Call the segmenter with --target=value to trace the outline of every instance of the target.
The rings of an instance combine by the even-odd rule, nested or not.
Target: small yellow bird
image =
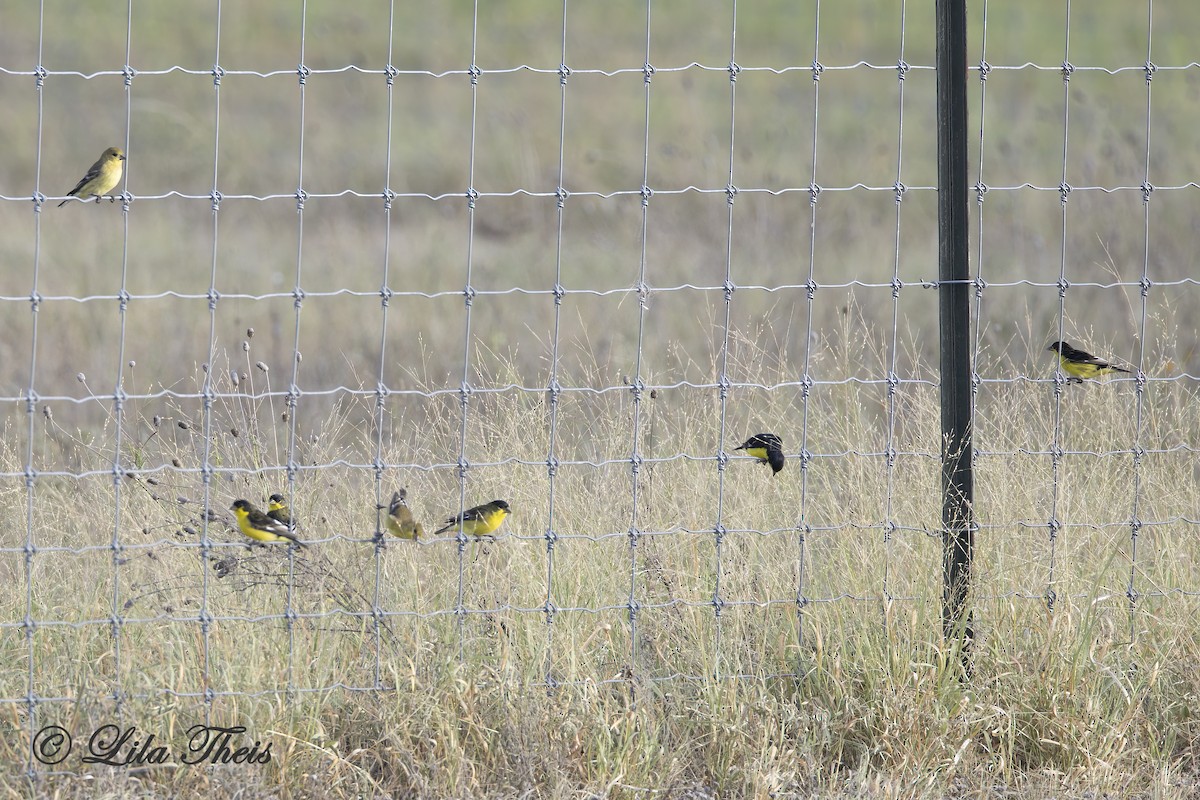
[[[297,523],[294,523],[284,497],[281,493],[274,493],[268,499],[268,507],[267,516],[279,522],[291,530],[294,530],[299,527]]]
[[[437,535],[454,528],[461,530],[465,535],[477,538],[494,538],[489,535],[496,531],[511,512],[509,504],[502,500],[495,500],[489,503],[470,508],[459,515],[446,520],[447,524],[433,534]]]
[[[781,440],[777,435],[770,433],[760,433],[749,438],[734,450],[745,450],[747,455],[757,459],[764,464],[769,464],[775,475],[783,469],[785,461]]]
[[[387,526],[390,533],[399,538],[417,541],[424,536],[424,530],[422,524],[414,519],[412,512],[405,502],[407,490],[403,488],[393,493],[388,509],[388,519]]]
[[[239,499],[234,502],[231,508],[235,515],[242,533],[254,540],[265,543],[280,542],[293,542],[300,547],[305,547],[304,543],[286,526],[266,515],[247,500]]]
[[[1071,346],[1065,342],[1059,341],[1049,345],[1046,350],[1057,352],[1060,357],[1061,369],[1068,377],[1068,382],[1082,383],[1084,379],[1094,378],[1115,372],[1129,373],[1130,371]]]
[[[119,147],[108,147],[83,177],[67,195],[69,197],[77,196],[85,201],[94,195],[98,204],[101,197],[113,189],[120,182],[123,172],[122,162],[127,158]],[[69,201],[65,200],[58,204],[60,208]]]

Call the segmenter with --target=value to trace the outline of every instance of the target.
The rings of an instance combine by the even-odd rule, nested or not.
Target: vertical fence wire
[[[460,390],[460,407],[461,419],[458,466],[460,486],[459,510],[460,518],[467,507],[466,482],[470,465],[467,457],[468,413],[471,393],[470,370],[471,360],[472,310],[475,293],[472,283],[477,192],[475,186],[476,149],[478,114],[478,87],[480,72],[477,62],[479,3],[475,0],[473,4],[472,21],[471,58],[469,71],[471,103],[470,142],[468,173],[468,188],[466,194],[468,221],[464,295],[465,306],[462,380]],[[456,533],[457,549],[457,582],[455,611],[459,638],[459,661],[464,657],[466,609],[464,603],[464,581],[467,538],[461,524]]]
[[[634,377],[631,388],[632,400],[631,451],[630,457],[631,503],[629,537],[629,593],[627,603],[629,623],[630,647],[628,670],[630,675],[636,674],[639,667],[638,631],[638,617],[640,606],[638,599],[638,548],[641,535],[639,527],[640,475],[643,460],[641,454],[641,405],[644,386],[643,373],[643,346],[648,306],[647,261],[647,239],[650,200],[652,193],[649,181],[651,112],[651,86],[654,70],[651,59],[651,16],[653,0],[647,0],[645,16],[645,51],[643,71],[644,85],[644,115],[641,200],[641,221],[639,237],[639,275],[636,287],[639,302]]]
[[[985,236],[985,209],[984,202],[987,191],[984,175],[987,112],[986,94],[990,66],[987,61],[988,0],[983,0],[981,9],[980,40],[980,54],[977,68],[979,77],[978,146],[976,177],[973,188],[976,196],[976,252],[974,293],[975,303],[975,330],[970,354],[971,374],[971,396],[970,429],[978,435],[978,400],[980,384],[978,367],[985,329],[984,318],[985,265],[989,262],[984,244]],[[973,452],[973,465],[977,463],[980,450],[976,448]]]
[[[1059,280],[1058,342],[1063,341],[1066,322],[1066,302],[1068,286],[1067,268],[1068,246],[1068,202],[1070,190],[1067,173],[1069,146],[1069,111],[1070,81],[1074,68],[1069,59],[1070,49],[1071,0],[1066,0],[1064,28],[1062,119],[1063,123],[1060,191],[1061,205]],[[1056,580],[1058,541],[1062,526],[1059,516],[1063,462],[1063,389],[1066,384],[1061,368],[1056,374],[1054,400],[1053,436],[1051,449],[1052,479],[1051,513],[1048,522],[1049,545],[1046,599],[1048,611],[1054,612],[1057,598]]]
[[[386,466],[383,456],[383,435],[389,390],[386,381],[387,350],[389,307],[394,294],[390,287],[390,268],[394,194],[391,185],[394,140],[394,85],[396,74],[394,63],[395,0],[390,0],[389,5],[385,78],[387,125],[386,123],[383,205],[383,240],[381,269],[379,358],[375,405],[373,414],[375,434],[373,475],[376,512],[373,554],[373,584],[371,597],[374,643],[374,684],[377,689],[382,687],[381,639],[383,622],[381,600],[381,588],[385,542],[383,518],[390,505],[383,484]]]
[[[215,695],[212,683],[212,619],[208,561],[214,541],[210,536],[210,527],[214,516],[209,513],[213,505],[212,479],[214,472],[212,447],[213,437],[217,340],[217,310],[220,297],[217,282],[219,260],[221,195],[219,190],[220,176],[221,86],[224,71],[221,65],[221,36],[224,4],[218,0],[215,11],[214,65],[212,69],[213,89],[213,159],[211,193],[211,259],[207,300],[209,328],[205,362],[210,367],[204,370],[201,389],[203,446],[201,459],[202,505],[204,512],[200,517],[198,559],[197,564],[200,573],[201,595],[197,614],[201,635],[201,670],[203,689],[205,724],[210,723]]]
[[[1145,83],[1146,84],[1143,182],[1142,186],[1143,246],[1140,286],[1140,314],[1137,338],[1139,343],[1134,379],[1135,395],[1135,437],[1131,449],[1133,476],[1132,497],[1130,521],[1130,566],[1126,592],[1129,612],[1129,642],[1136,640],[1136,615],[1139,598],[1136,582],[1138,567],[1138,542],[1141,530],[1141,501],[1143,478],[1142,474],[1145,394],[1146,339],[1149,295],[1152,284],[1150,276],[1150,227],[1152,186],[1150,168],[1152,133],[1152,82],[1155,71],[1152,48],[1153,26],[1153,0],[1147,0]]]
[[[907,188],[903,181],[903,165],[905,82],[910,67],[905,59],[906,0],[902,0],[900,15],[900,49],[897,65],[897,120],[894,247],[892,278],[892,317],[890,351],[887,379],[885,460],[886,480],[883,536],[884,552],[881,593],[884,626],[888,626],[893,595],[890,583],[894,553],[893,539],[897,526],[894,516],[893,501],[895,492],[897,396],[902,384],[897,371],[900,344],[899,335],[901,290],[903,285],[900,274],[901,256],[902,205]]]
[[[304,188],[304,164],[306,119],[307,79],[310,73],[305,61],[307,36],[308,0],[302,0],[300,11],[300,23],[299,60],[297,69],[298,85],[296,227],[296,254],[293,291],[294,327],[288,390],[285,399],[287,418],[286,466],[287,498],[294,503],[297,468],[296,456],[297,422],[300,409],[301,391],[299,387],[301,316],[305,295],[303,284],[306,192]],[[288,573],[285,612],[285,621],[288,641],[287,678],[288,696],[290,700],[296,689],[295,669],[296,614],[295,603],[296,581],[296,549],[288,545]],[[266,384],[270,389],[269,371]]]
[[[37,473],[35,454],[37,399],[37,354],[39,339],[40,282],[42,261],[42,205],[40,201],[35,204],[34,225],[34,244],[32,264],[32,283],[29,296],[31,336],[28,376],[28,387],[25,391],[26,427],[27,439],[23,469],[25,501],[25,530],[22,565],[25,591],[24,615],[21,626],[25,642],[26,670],[26,695],[24,701],[30,743],[39,729],[38,700],[35,681],[36,664],[34,600],[33,591],[37,545],[35,537],[35,492]],[[38,13],[37,76],[35,85],[37,109],[36,142],[35,198],[40,198],[43,144],[45,133],[45,91],[43,70],[45,37],[45,0],[40,0]],[[26,755],[25,774],[32,779],[38,774],[34,764],[34,753],[32,745]]]
[[[740,68],[737,62],[736,44],[737,32],[737,1],[733,1],[731,8],[730,53],[729,74],[729,144],[727,186],[727,222],[725,256],[724,297],[724,316],[721,333],[722,339],[719,358],[718,391],[719,409],[717,455],[716,463],[718,475],[716,518],[713,531],[714,557],[715,562],[712,604],[715,619],[713,672],[714,678],[721,679],[721,638],[722,613],[726,604],[722,596],[723,544],[726,532],[723,519],[726,467],[727,463],[726,444],[730,381],[728,374],[731,331],[732,302],[736,286],[733,279],[734,207],[737,194],[735,179],[736,89]]]
[[[818,143],[820,139],[819,120],[820,78],[825,68],[820,61],[820,0],[816,0],[814,7],[812,78],[813,83],[811,168],[809,186],[809,243],[805,314],[806,318],[804,353],[802,361],[800,463],[801,480],[799,518],[797,522],[798,546],[796,604],[798,613],[797,632],[797,646],[803,653],[805,614],[809,601],[806,578],[809,568],[808,538],[812,531],[808,518],[809,471],[813,462],[809,449],[811,398],[814,381],[810,372],[813,361],[814,325],[814,303],[817,286],[815,279],[816,261],[816,232],[820,187],[818,183]]]
[[[558,465],[558,430],[561,387],[559,382],[561,317],[563,296],[563,244],[565,209],[568,196],[565,172],[567,89],[570,72],[567,56],[568,0],[562,0],[561,13],[562,23],[559,74],[559,121],[557,162],[554,265],[555,275],[553,298],[554,305],[549,374],[546,395],[549,404],[547,470],[547,520],[545,532],[546,568],[545,600],[543,609],[546,628],[545,655],[543,673],[545,682],[552,688],[556,685],[553,651],[556,608],[554,590],[555,566],[555,549],[558,539],[555,526],[555,509]]]
[[[128,307],[130,300],[128,285],[130,203],[127,194],[122,195],[122,245],[118,300],[118,329],[116,375],[112,397],[112,413],[114,437],[111,477],[113,484],[113,525],[111,543],[112,581],[110,626],[113,648],[113,698],[118,718],[123,714],[124,698],[122,668],[122,636],[124,624],[121,595],[121,565],[125,562],[122,556],[121,523],[122,482],[125,472],[123,461],[126,394],[124,380]],[[125,85],[125,152],[129,153],[131,131],[132,85],[133,73],[128,65],[132,63],[132,25],[133,3],[129,0],[126,11]],[[123,182],[128,180],[128,168],[124,172]]]

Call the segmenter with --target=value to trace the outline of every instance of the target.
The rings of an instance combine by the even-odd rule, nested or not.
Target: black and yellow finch
[[[290,530],[294,530],[299,526],[292,519],[285,497],[279,493],[274,493],[268,499],[268,507],[267,516],[279,522]]]
[[[785,459],[780,438],[773,433],[761,433],[751,437],[734,450],[745,450],[746,454],[757,459],[762,463],[770,465],[774,473],[778,473],[784,467]]]
[[[398,491],[394,492],[388,507],[388,519],[387,526],[390,533],[399,538],[417,541],[424,536],[424,530],[422,524],[414,519],[412,512],[406,503],[407,489],[403,488]]]
[[[79,197],[85,201],[91,197],[96,197],[98,204],[101,197],[115,188],[120,181],[123,173],[123,162],[126,157],[119,147],[109,147],[89,169],[72,190],[67,193],[67,197]],[[68,200],[60,202],[59,207],[66,204]]]
[[[434,535],[453,529],[461,530],[465,535],[480,538],[488,537],[497,530],[511,512],[508,503],[502,500],[495,501],[468,509],[460,515],[447,519],[445,526],[436,531]]]
[[[1084,379],[1096,378],[1102,375],[1118,372],[1129,373],[1128,369],[1122,368],[1082,350],[1076,349],[1065,342],[1059,341],[1051,344],[1047,347],[1047,351],[1053,351],[1059,354],[1062,372],[1068,376],[1068,382],[1082,383]]]
[[[231,508],[235,515],[242,533],[254,540],[265,543],[282,542],[293,542],[301,547],[306,546],[287,526],[268,516],[248,501],[240,498],[234,502]]]

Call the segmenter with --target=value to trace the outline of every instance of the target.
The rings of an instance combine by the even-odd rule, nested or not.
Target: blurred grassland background
[[[936,291],[906,284],[937,278],[934,71],[914,68],[904,80],[903,137],[896,70],[847,65],[933,65],[933,17],[926,3],[834,2],[809,2],[738,2],[733,229],[728,228],[730,3],[652,0],[647,152],[645,2],[569,2],[563,164],[561,327],[553,360],[559,215],[555,197],[480,197],[471,222],[464,193],[554,192],[559,183],[561,89],[554,71],[563,60],[562,4],[550,1],[409,3],[382,2],[223,3],[219,61],[228,73],[215,93],[216,4],[137,3],[0,0],[0,69],[51,71],[39,96],[31,76],[0,73],[0,196],[0,394],[6,397],[0,502],[4,577],[22,589],[5,602],[1,697],[74,697],[38,717],[83,729],[109,720],[114,692],[129,692],[132,717],[186,727],[206,714],[290,744],[271,771],[155,774],[149,791],[388,793],[433,796],[664,792],[902,796],[1006,786],[1026,792],[1186,795],[1196,787],[1198,512],[1198,286],[1151,287],[1144,301],[1137,285],[1051,287],[1064,267],[1072,284],[1194,278],[1196,188],[1154,191],[1147,212],[1140,189],[1072,191],[1064,223],[1058,187],[1183,186],[1200,176],[1195,140],[1200,68],[1155,73],[1149,110],[1144,71],[1075,71],[1065,95],[1059,70],[992,70],[981,121],[979,81],[972,80],[972,160],[989,186],[971,268],[990,284],[978,305],[978,682],[960,687],[937,649],[940,599]],[[986,60],[996,66],[1141,67],[1148,57],[1145,4],[1073,3],[1068,56],[1060,5],[989,3]],[[291,422],[281,419],[293,362],[297,316],[291,296],[297,277],[305,292],[420,292],[391,299],[385,326],[379,296],[306,297],[300,312],[295,507],[314,549],[291,563],[280,550],[246,552],[222,515],[234,496],[260,500],[283,483]],[[517,510],[500,542],[459,552],[452,538],[374,551],[377,494],[405,484],[425,526],[459,509],[459,455],[468,458],[467,504],[504,496]],[[1140,406],[1131,381],[1066,388],[1060,407],[1051,382],[1060,316],[1067,340],[1140,366],[1150,378]],[[50,204],[35,216],[26,197],[64,195],[105,146],[127,144],[130,207]],[[1163,67],[1196,62],[1200,6],[1179,0],[1154,4],[1152,61]],[[762,429],[815,456],[776,477],[741,460],[718,472],[714,455]],[[132,399],[118,424],[111,394],[198,393],[207,364],[217,377],[210,441],[197,398]],[[551,369],[565,388],[556,415],[554,521],[561,540],[547,557]],[[29,724],[23,703],[5,703],[4,762],[24,768]],[[306,192],[401,193],[388,217],[379,198],[311,198],[296,215],[301,135]],[[741,287],[864,282],[880,287],[738,289],[731,304],[728,361],[723,362],[727,252],[731,280]],[[215,320],[206,299],[135,299],[118,315],[123,264],[129,294],[208,293],[215,266]],[[398,74],[390,99],[382,70],[459,71],[480,66],[473,151],[471,86],[467,75]],[[216,469],[209,492],[211,552],[199,558],[205,454]],[[36,393],[88,402],[49,401],[50,417],[26,415],[32,353]],[[646,160],[652,189],[643,242],[641,197],[578,195],[638,191]],[[121,795],[125,773],[59,791]],[[629,391],[637,370],[658,397],[643,400],[637,430]],[[980,60],[982,3],[970,4],[971,64]],[[464,434],[458,396],[466,352],[472,396]],[[336,685],[405,687],[397,693],[301,692]],[[111,470],[119,430],[125,480],[115,505]],[[301,59],[311,69],[371,69],[308,76],[302,98],[294,70]],[[314,465],[371,463],[377,452],[390,467],[378,486],[371,469]],[[705,681],[712,675],[802,675],[802,680]],[[381,380],[391,391],[379,429],[370,395]],[[378,633],[365,617],[374,603],[396,615]],[[814,57],[822,62],[814,173]],[[733,386],[724,414],[715,388],[723,364]],[[642,249],[649,294],[639,346]],[[634,484],[628,461],[635,439],[646,462]],[[464,342],[467,268],[476,296]],[[566,684],[557,694],[519,689],[549,679]],[[124,64],[128,22],[132,89],[116,74]],[[28,614],[44,623],[30,641],[18,624]],[[39,307],[36,351],[28,298],[44,295]],[[26,582],[27,527],[39,552]],[[645,535],[632,551],[627,534],[634,514]],[[45,473],[26,491],[27,447],[35,469]],[[884,382],[893,363],[901,383],[893,397]],[[645,608],[630,626],[630,591]],[[200,608],[221,620],[202,634]],[[107,618],[130,618],[114,640]],[[810,211],[809,181],[826,188]],[[1152,521],[1131,541],[1130,518]],[[560,612],[546,625],[547,590]],[[211,211],[214,168],[222,209]],[[711,528],[729,529],[718,553]]]

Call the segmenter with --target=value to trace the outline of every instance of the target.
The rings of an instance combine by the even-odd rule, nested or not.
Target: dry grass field
[[[968,676],[941,637],[937,272],[932,11],[912,3],[738,1],[735,94],[729,80],[732,4],[710,0],[655,0],[646,2],[572,2],[562,2],[222,4],[168,4],[0,2],[0,136],[10,145],[0,163],[0,427],[0,690],[0,796],[283,798],[324,797],[1195,797],[1199,792],[1200,437],[1195,129],[1200,9],[1180,0],[1154,3],[1151,93],[1146,89],[1147,7],[1136,3],[1073,4],[1067,56],[1063,9],[988,3],[986,95],[972,82],[973,164],[989,190],[973,218],[977,360],[975,644]],[[427,531],[465,506],[503,497],[515,510],[494,542],[459,541],[451,531],[413,544],[381,535],[381,503],[403,485]],[[227,508],[288,490],[308,548],[247,547]],[[30,196],[62,197],[106,145],[126,146],[128,203],[33,207]],[[1047,345],[1063,338],[1140,368],[1144,376],[1060,386]],[[267,763],[186,764],[196,725],[241,726],[232,746],[271,746]],[[732,448],[762,429],[782,435],[789,463],[776,477]],[[52,724],[74,736],[74,751],[55,767],[32,758],[55,748],[31,735]],[[82,761],[92,732],[111,745],[109,724],[130,732],[106,765]],[[972,64],[981,57],[983,3],[971,3]]]

